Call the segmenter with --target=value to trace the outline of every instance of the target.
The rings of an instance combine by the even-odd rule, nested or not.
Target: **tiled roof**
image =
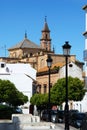
[[[53,68],[56,66],[57,68],[58,66],[61,67],[65,65],[65,63],[59,62],[52,65],[52,69]]]
[[[52,69],[56,66],[57,67],[61,67],[65,65],[65,63],[55,63],[57,64],[53,64],[51,68]],[[46,65],[45,67],[38,70],[38,72],[43,72],[48,70],[48,67]]]
[[[24,38],[24,40],[12,47],[7,50],[9,50],[13,49],[26,48],[36,48],[40,49],[40,46],[37,45],[31,41],[26,38]]]
[[[83,33],[84,36],[87,35],[87,31]]]
[[[87,5],[86,4],[83,8],[83,10],[87,9]]]

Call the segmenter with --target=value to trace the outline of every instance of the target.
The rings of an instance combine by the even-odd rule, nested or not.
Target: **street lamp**
[[[69,113],[68,100],[68,65],[67,67],[68,62],[68,58],[70,55],[70,50],[71,46],[67,43],[69,42],[67,40],[63,46],[62,45],[63,51],[63,55],[65,56],[66,64],[66,92],[65,105],[65,130],[69,130]]]
[[[47,61],[47,65],[49,70],[49,86],[48,99],[48,106],[49,108],[48,109],[49,115],[48,119],[50,123],[51,119],[50,108],[50,70],[52,63],[53,60],[52,59],[50,55],[48,53],[48,59],[45,61]]]

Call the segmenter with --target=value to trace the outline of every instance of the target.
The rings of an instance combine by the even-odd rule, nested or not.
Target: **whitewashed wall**
[[[27,95],[29,100],[23,107],[24,108],[23,110],[24,113],[29,113],[30,98],[32,95],[32,86],[33,80],[36,80],[36,70],[31,67],[30,64],[16,63],[18,64],[7,64],[3,62],[0,62],[0,79],[10,80],[10,81],[14,83],[16,87],[19,91],[23,92],[23,94]],[[3,67],[1,67],[2,64],[6,65]],[[26,106],[27,109],[25,109]]]
[[[73,78],[77,77],[81,80],[83,80],[82,75],[82,69],[75,64],[75,63],[72,62],[67,65],[68,67],[68,76],[72,76]],[[59,72],[60,78],[61,78],[65,77],[66,69],[64,65],[60,70]],[[71,65],[72,65],[72,67],[68,66]]]

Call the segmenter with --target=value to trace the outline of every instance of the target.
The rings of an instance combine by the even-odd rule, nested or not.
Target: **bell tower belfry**
[[[40,44],[42,49],[44,49],[48,51],[51,51],[51,44],[50,31],[47,23],[46,16],[45,18],[45,22],[44,27],[42,31],[42,36],[40,40]]]

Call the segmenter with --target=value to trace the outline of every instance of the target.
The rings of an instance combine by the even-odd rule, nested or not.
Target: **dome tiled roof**
[[[22,48],[36,48],[40,49],[40,46],[37,45],[28,39],[26,38],[24,38],[24,40],[12,47],[7,50],[9,50]]]

